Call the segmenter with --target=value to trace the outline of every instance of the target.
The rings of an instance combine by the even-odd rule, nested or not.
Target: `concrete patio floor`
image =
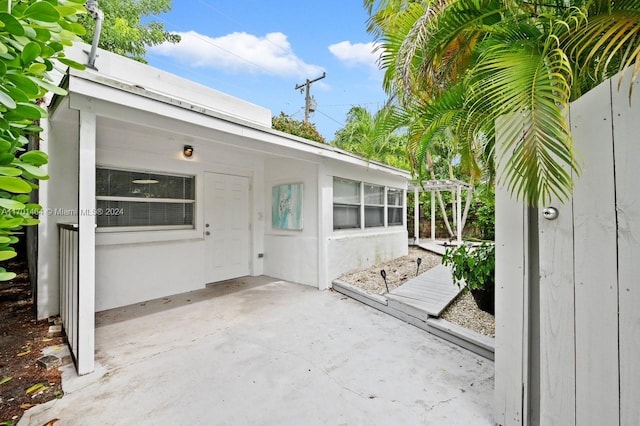
[[[201,290],[97,314],[96,344],[98,369],[90,375],[77,377],[70,366],[66,366],[63,380],[64,398],[27,410],[19,425],[41,425],[58,418],[56,425],[160,425],[164,424],[215,425],[273,424],[336,425],[493,425],[493,363],[403,322],[332,291],[323,291],[266,277],[252,277],[227,282]]]

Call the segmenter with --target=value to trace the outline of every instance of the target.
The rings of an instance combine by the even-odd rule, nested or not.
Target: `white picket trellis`
[[[558,217],[552,220],[545,218],[542,210],[528,209],[513,201],[504,188],[498,188],[496,198],[496,423],[504,425],[538,424],[549,425],[633,425],[640,419],[640,255],[640,90],[638,81],[630,99],[631,74],[629,70],[618,89],[619,77],[613,77],[571,104],[569,115],[572,133],[583,164],[582,174],[577,180],[572,198],[564,203],[554,201],[548,206],[557,209]]]

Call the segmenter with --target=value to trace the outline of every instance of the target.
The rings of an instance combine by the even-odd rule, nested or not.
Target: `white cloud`
[[[214,38],[193,31],[178,33],[181,37],[181,42],[177,44],[164,43],[151,49],[154,53],[170,57],[195,67],[218,69],[238,72],[257,73],[263,73],[280,76],[292,76],[300,78],[305,78],[321,73],[324,69],[319,66],[306,63],[294,53],[286,35],[279,32],[269,33],[262,37],[257,36],[243,32],[237,32]]]
[[[354,66],[363,65],[371,68],[377,71],[378,67],[377,62],[380,56],[380,51],[374,51],[378,44],[373,42],[365,43],[355,43],[353,44],[349,41],[343,41],[338,43],[330,45],[328,48],[333,55],[348,66]]]

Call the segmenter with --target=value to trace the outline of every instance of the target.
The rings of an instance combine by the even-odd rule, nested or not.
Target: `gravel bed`
[[[385,284],[379,272],[384,269],[387,275],[387,283],[390,292],[410,279],[416,276],[417,266],[416,258],[422,258],[419,270],[420,274],[442,263],[441,256],[416,247],[409,247],[409,254],[405,256],[362,270],[341,276],[340,280],[357,287],[371,294],[383,295],[386,291]],[[495,328],[494,316],[478,309],[470,293],[464,291],[442,313],[441,318],[476,332],[493,337]]]

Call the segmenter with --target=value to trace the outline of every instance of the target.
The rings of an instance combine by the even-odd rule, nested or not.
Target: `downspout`
[[[92,18],[93,17],[95,20],[95,27],[93,39],[90,53],[87,66],[95,70],[95,62],[98,44],[100,39],[102,24],[104,18],[104,14],[99,8],[98,4],[98,0],[88,0],[85,5],[85,7]]]

